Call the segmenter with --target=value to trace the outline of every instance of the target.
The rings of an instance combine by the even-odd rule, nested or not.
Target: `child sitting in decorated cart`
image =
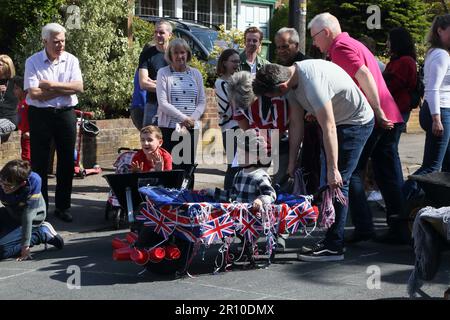
[[[216,241],[222,242],[215,260],[215,271],[223,270],[241,260],[245,253],[251,266],[255,266],[255,257],[258,239],[263,236],[266,241],[266,253],[269,257],[269,262],[276,244],[276,237],[281,232],[295,233],[300,228],[317,222],[318,212],[312,205],[312,196],[281,194],[277,196],[271,184],[270,177],[262,167],[271,165],[269,160],[267,164],[262,163],[266,142],[255,130],[244,133],[238,139],[241,143],[238,149],[238,161],[243,169],[235,176],[233,189],[226,191],[218,189],[208,189],[197,191],[182,189],[171,189],[153,186],[141,187],[139,191],[146,201],[135,219],[143,224],[139,234],[130,235],[129,246],[125,240],[117,239],[113,242],[113,257],[117,260],[131,260],[153,272],[162,273],[186,272],[192,260],[202,245],[207,249]],[[238,254],[232,254],[231,245],[236,238],[241,239],[242,251],[238,250]]]

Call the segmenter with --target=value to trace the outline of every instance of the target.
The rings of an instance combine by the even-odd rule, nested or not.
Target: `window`
[[[224,4],[225,0],[214,0],[212,4],[212,22],[213,24],[218,25],[224,24],[224,12],[225,12],[224,8]]]
[[[229,30],[232,28],[232,18],[233,14],[232,9],[232,0],[226,0],[226,14],[227,12],[226,19],[226,29]]]
[[[200,21],[206,22],[210,22],[210,0],[197,0],[197,20]]]
[[[164,0],[163,3],[163,17],[175,17],[175,0]]]
[[[151,15],[158,16],[159,14],[159,0],[140,0],[139,7],[137,11],[141,15]]]
[[[183,0],[183,19],[188,20],[195,20],[195,0]]]

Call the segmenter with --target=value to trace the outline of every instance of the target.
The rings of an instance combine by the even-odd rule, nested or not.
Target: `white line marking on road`
[[[12,275],[4,277],[0,277],[0,281],[5,280],[11,278],[17,277],[25,274],[33,272],[39,270],[37,269],[31,269],[33,270],[28,270],[24,272],[17,274]]]

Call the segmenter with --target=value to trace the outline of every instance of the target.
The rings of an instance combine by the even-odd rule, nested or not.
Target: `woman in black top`
[[[18,102],[13,92],[14,86],[12,79],[15,75],[15,68],[11,58],[6,55],[0,55],[0,134],[2,143],[6,141],[10,133],[16,129],[17,125],[17,106]]]

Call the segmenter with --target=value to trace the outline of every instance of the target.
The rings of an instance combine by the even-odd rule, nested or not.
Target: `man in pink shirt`
[[[398,140],[401,130],[402,116],[395,102],[386,85],[376,59],[369,49],[360,42],[351,37],[346,32],[342,32],[338,19],[329,13],[322,13],[313,18],[308,26],[310,30],[313,43],[323,53],[327,53],[331,60],[342,68],[349,74],[365,95],[373,110],[376,118],[376,125],[364,148],[357,167],[350,180],[349,201],[350,211],[355,228],[354,234],[348,239],[348,243],[373,239],[375,235],[371,212],[367,202],[364,187],[364,173],[369,157],[372,159],[375,178],[385,201],[389,231],[382,239],[388,242],[402,242],[402,231],[397,224],[395,217],[404,217],[405,211],[402,191],[403,177],[398,151]]]

